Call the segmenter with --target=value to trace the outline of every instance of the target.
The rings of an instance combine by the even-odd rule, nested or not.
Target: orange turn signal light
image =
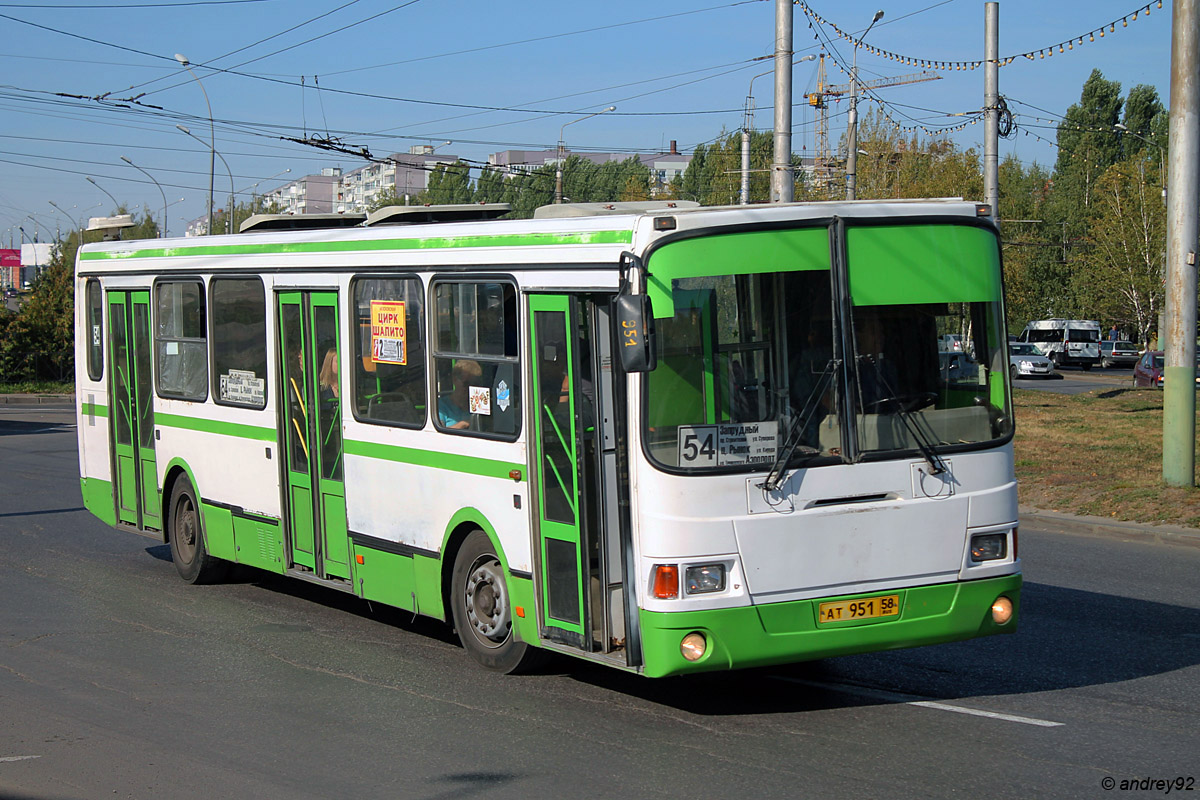
[[[360,565],[364,564],[364,556],[360,554],[356,554],[356,563]]]
[[[653,581],[653,595],[659,599],[676,599],[679,595],[679,571],[677,565],[669,564],[660,564],[654,566]]]

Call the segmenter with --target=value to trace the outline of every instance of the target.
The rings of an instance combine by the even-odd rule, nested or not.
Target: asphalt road
[[[1097,368],[1087,371],[1078,368],[1068,367],[1058,369],[1059,378],[1048,379],[1044,378],[1017,378],[1013,384],[1015,388],[1040,390],[1068,394],[1079,394],[1094,390],[1124,389],[1132,388],[1133,368],[1121,368],[1115,367],[1107,369]]]
[[[369,605],[349,596],[247,570],[221,586],[193,587],[178,580],[164,545],[108,528],[81,509],[71,412],[0,407],[0,795],[4,800],[102,798],[763,798],[1056,797],[1163,796],[1165,791],[1121,792],[1121,781],[1180,778],[1200,792],[1200,547],[1045,533],[1025,524],[1020,540],[1026,579],[1021,630],[1018,635],[723,675],[652,681],[565,660],[534,676],[507,677],[486,673],[468,661],[447,627]]]

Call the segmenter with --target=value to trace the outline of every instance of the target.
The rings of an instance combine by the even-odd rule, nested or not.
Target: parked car
[[[1146,387],[1163,388],[1164,380],[1165,357],[1163,351],[1147,351],[1139,360],[1134,368],[1133,377],[1133,387]],[[1200,388],[1200,351],[1197,351],[1196,385]]]
[[[1110,368],[1114,366],[1126,367],[1135,365],[1139,359],[1139,351],[1133,343],[1125,341],[1102,341],[1100,345],[1101,351],[1101,367]]]
[[[1051,360],[1033,343],[1009,342],[1010,375],[1014,379],[1018,378],[1039,377],[1051,378],[1058,375]]]
[[[967,353],[950,351],[950,352],[939,352],[940,368],[943,382],[948,384],[952,383],[977,382],[979,377],[979,371],[978,366]]]
[[[963,352],[964,350],[962,335],[956,334],[944,334],[938,336],[938,348],[940,352]]]

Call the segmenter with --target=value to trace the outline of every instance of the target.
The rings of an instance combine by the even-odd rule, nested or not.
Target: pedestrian
[[[1117,328],[1115,324],[1110,329],[1108,337],[1109,341],[1117,341],[1119,337],[1119,333]]]

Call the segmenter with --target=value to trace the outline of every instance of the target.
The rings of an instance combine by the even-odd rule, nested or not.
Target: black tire
[[[203,532],[202,517],[194,490],[187,476],[183,475],[176,480],[171,495],[167,520],[172,559],[181,578],[189,584],[199,584],[216,583],[223,579],[230,566],[230,562],[210,556],[207,552]]]
[[[1010,383],[1015,381],[1018,376],[1016,367],[1010,364]]]
[[[1110,369],[1113,363],[1107,360],[1101,360],[1101,367],[1105,369]]]
[[[450,602],[454,626],[464,648],[473,659],[486,668],[506,674],[525,672],[541,664],[546,656],[545,651],[515,639],[512,631],[511,602],[504,576],[504,570],[487,535],[478,529],[471,532],[463,542],[455,559],[450,589]]]

